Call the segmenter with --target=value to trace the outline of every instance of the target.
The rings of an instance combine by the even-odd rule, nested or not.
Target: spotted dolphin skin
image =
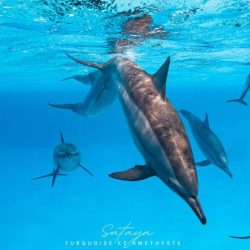
[[[250,88],[250,74],[249,74],[246,80],[246,82],[244,88],[240,97],[241,98],[229,100],[225,102],[237,102],[242,104],[246,106],[248,105],[246,101],[244,100]]]
[[[228,167],[228,160],[223,146],[219,139],[216,135],[210,128],[207,114],[204,121],[202,121],[190,112],[186,110],[180,110],[180,112],[187,120],[189,124],[193,134],[201,150],[206,157],[206,160],[196,163],[199,166],[206,166],[210,164],[213,164],[217,166],[225,172],[231,177],[232,177],[232,173],[230,171]]]
[[[52,172],[52,173],[38,177],[32,179],[35,180],[47,177],[52,177],[52,186],[53,188],[57,176],[64,176],[68,175],[66,173],[74,170],[78,167],[80,167],[86,171],[86,172],[92,176],[93,176],[91,172],[83,166],[81,165],[80,160],[80,152],[78,148],[73,144],[64,142],[64,138],[62,132],[60,133],[61,143],[55,147],[53,157],[55,166]]]
[[[93,67],[99,70],[103,77],[100,83],[106,85],[106,90],[103,95],[107,94],[109,88],[115,89],[121,103],[129,125],[133,139],[136,145],[145,159],[145,165],[137,165],[125,171],[109,174],[112,178],[129,181],[136,181],[145,179],[154,176],[159,178],[169,187],[186,201],[198,217],[203,225],[206,223],[206,219],[197,197],[198,193],[198,183],[196,170],[192,152],[184,127],[177,113],[165,95],[166,80],[170,62],[169,57],[154,75],[150,75],[133,62],[126,58],[116,57],[103,64],[99,64],[90,62],[83,61],[68,55],[73,60],[83,65]],[[109,86],[103,79],[109,79]]]

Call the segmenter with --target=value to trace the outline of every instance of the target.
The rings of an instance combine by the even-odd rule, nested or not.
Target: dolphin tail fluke
[[[233,100],[228,100],[225,102],[237,102],[242,104],[246,106],[248,105],[248,103],[242,99],[231,99]]]
[[[80,167],[84,170],[90,175],[93,177],[95,176],[88,170],[88,169],[81,165],[78,166]]]
[[[97,69],[102,70],[104,69],[104,64],[99,64],[94,62],[84,61],[83,61],[72,56],[67,53],[65,53],[69,58],[78,63],[86,66],[92,67]]]
[[[206,219],[206,218],[199,202],[197,198],[190,197],[185,199],[195,213],[203,225],[205,225],[207,220]]]

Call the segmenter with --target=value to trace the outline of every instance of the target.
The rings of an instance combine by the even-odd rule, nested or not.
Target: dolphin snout
[[[197,216],[203,225],[205,225],[207,221],[205,215],[197,198],[191,197],[189,197],[185,198],[184,196],[184,198],[190,206]]]
[[[231,172],[228,168],[223,168],[223,171],[232,178],[233,176]]]
[[[183,110],[179,110],[179,113],[183,115],[185,117],[189,117],[187,116],[191,113],[189,111],[185,110],[181,109]]]

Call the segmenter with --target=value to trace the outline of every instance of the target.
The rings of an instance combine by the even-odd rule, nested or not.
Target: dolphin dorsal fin
[[[207,112],[204,120],[204,124],[208,129],[209,127],[209,122],[208,115]]]
[[[60,135],[61,143],[64,143],[65,142],[64,137],[62,131],[60,131]]]
[[[153,76],[153,78],[155,82],[156,86],[158,90],[161,94],[163,99],[165,99],[166,85],[166,84],[168,73],[169,68],[170,64],[170,57],[168,57],[166,61],[164,63],[159,69]]]

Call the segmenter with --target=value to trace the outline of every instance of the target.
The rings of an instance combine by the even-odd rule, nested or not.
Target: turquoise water
[[[250,129],[249,108],[237,103],[225,103],[229,99],[239,97],[250,69],[250,1],[217,0],[203,1],[132,1],[108,1],[94,5],[87,1],[70,1],[9,0],[0,2],[1,61],[0,88],[0,149],[1,154],[0,197],[0,228],[1,250],[22,249],[26,250],[59,249],[93,249],[97,248],[120,249],[125,247],[115,245],[116,236],[103,237],[103,227],[112,224],[116,229],[130,224],[137,231],[150,231],[153,235],[143,236],[139,240],[151,242],[165,241],[165,246],[129,246],[133,249],[250,249],[250,241],[231,239],[229,235],[250,235],[250,170]],[[133,142],[119,100],[98,116],[84,118],[72,112],[50,108],[47,103],[79,103],[89,91],[89,87],[73,80],[60,81],[65,78],[77,74],[87,74],[92,69],[78,65],[65,56],[65,51],[81,59],[104,62],[118,54],[134,61],[149,73],[154,73],[167,57],[172,56],[167,85],[167,96],[177,110],[187,109],[202,119],[208,113],[211,128],[221,140],[228,156],[230,168],[234,176],[231,180],[225,173],[213,165],[203,168],[197,167],[199,182],[199,198],[207,218],[207,224],[202,226],[185,202],[155,177],[139,182],[124,182],[111,179],[107,174],[130,168],[137,164],[143,164],[143,159]],[[65,140],[78,145],[82,154],[82,164],[93,172],[94,179],[79,168],[65,177],[59,177],[51,189],[51,179],[32,180],[33,177],[48,173],[53,169],[53,149],[60,142],[59,131],[64,133]],[[152,19],[144,32],[137,26],[135,32],[125,28],[128,22],[144,15]],[[183,119],[196,161],[205,160],[192,135],[187,122]],[[100,246],[105,240],[113,242],[112,246]],[[130,240],[134,237],[121,235],[120,240]],[[92,246],[84,246],[81,242],[89,242]],[[173,246],[173,241],[180,242],[180,246]],[[81,241],[80,246],[76,246],[76,241]],[[96,240],[99,246],[93,246]]]

